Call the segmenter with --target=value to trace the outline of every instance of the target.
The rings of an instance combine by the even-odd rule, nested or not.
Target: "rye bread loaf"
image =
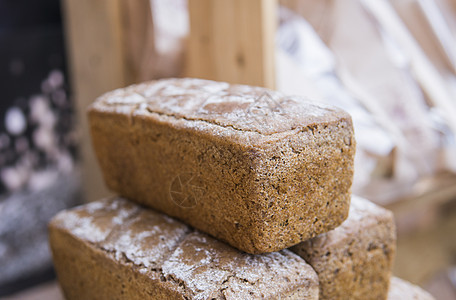
[[[50,222],[50,241],[55,267],[61,287],[67,299],[261,299],[318,299],[318,279],[314,270],[301,258],[288,250],[273,253],[254,255],[241,252],[162,214],[141,207],[121,198],[112,198],[92,203],[60,213]]]
[[[108,187],[122,196],[165,213],[248,253],[261,253],[281,250],[334,228],[341,224],[348,214],[355,147],[351,117],[340,109],[310,102],[300,98],[286,97],[277,92],[261,88],[194,79],[167,79],[135,85],[108,93],[97,99],[88,111],[93,144]]]
[[[396,234],[393,214],[389,211],[378,206],[367,200],[353,196],[351,202],[350,211],[347,220],[343,222],[341,226],[329,232],[292,247],[291,250],[305,259],[314,269],[318,273],[320,286],[320,299],[349,299],[353,300],[360,299],[386,299],[388,291],[396,245]]]
[[[392,277],[391,280],[390,287],[388,295],[388,300],[436,300],[433,296],[421,288],[406,281],[396,277]]]

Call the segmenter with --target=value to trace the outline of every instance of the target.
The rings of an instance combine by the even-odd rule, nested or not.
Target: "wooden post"
[[[67,48],[69,56],[72,92],[77,113],[79,130],[81,137],[81,151],[83,162],[83,183],[87,200],[91,201],[105,196],[109,194],[103,182],[99,168],[92,150],[86,114],[87,107],[95,98],[108,91],[125,86],[135,81],[147,79],[148,73],[141,67],[143,61],[152,55],[150,49],[153,49],[152,20],[149,0],[66,0],[62,2],[65,22],[67,42]]]
[[[277,0],[189,0],[190,28],[189,45],[186,69],[186,76],[261,86],[275,88],[275,36],[277,24]]]

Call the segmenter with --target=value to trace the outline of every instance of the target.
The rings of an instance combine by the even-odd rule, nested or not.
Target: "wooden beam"
[[[83,182],[86,198],[90,201],[103,197],[109,194],[105,186],[93,152],[91,145],[86,112],[88,106],[95,98],[108,91],[125,86],[135,81],[147,79],[148,73],[142,69],[142,63],[153,48],[152,25],[152,17],[149,0],[63,0],[63,9],[67,41],[67,48],[69,56],[72,96],[75,102],[78,120],[78,128],[81,138],[80,146],[83,162]]]
[[[140,82],[152,79],[155,73],[156,69],[153,59],[156,55],[153,21],[150,0],[122,0],[122,30],[123,38],[122,38],[124,53],[124,63],[125,79],[128,84]]]
[[[261,86],[275,88],[275,36],[277,24],[277,0],[189,0],[190,26],[189,46],[186,69],[186,76]]]

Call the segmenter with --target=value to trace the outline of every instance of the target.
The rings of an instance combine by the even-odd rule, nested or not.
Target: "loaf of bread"
[[[433,296],[419,287],[401,279],[396,277],[392,277],[391,280],[390,287],[388,295],[388,300],[436,300]]]
[[[67,299],[264,299],[318,299],[318,279],[314,270],[301,258],[288,250],[273,253],[254,255],[241,252],[162,214],[143,208],[121,198],[113,198],[91,203],[71,210],[59,213],[49,224],[50,241],[55,267],[61,287]]]
[[[348,299],[352,300],[361,299],[386,299],[391,275],[396,242],[395,224],[392,213],[364,199],[353,196],[348,218],[341,226],[329,232],[292,247],[291,250],[301,256],[312,266],[319,276],[320,290],[320,299]]]
[[[165,213],[248,253],[261,253],[281,250],[334,228],[341,224],[348,214],[355,147],[351,117],[339,109],[309,102],[299,98],[291,98],[267,89],[195,79],[166,79],[127,87],[103,95],[88,109],[93,145],[108,187],[122,196]]]

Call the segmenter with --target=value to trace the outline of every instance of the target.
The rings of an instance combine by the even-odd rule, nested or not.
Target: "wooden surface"
[[[189,0],[190,30],[186,71],[186,76],[261,86],[275,88],[275,36],[277,24],[277,12],[278,6],[276,0]]]
[[[454,264],[454,260],[456,252],[456,240],[455,236],[456,228],[456,175],[448,173],[444,173],[421,180],[416,186],[411,194],[388,205],[385,207],[393,211],[396,221],[398,235],[397,250],[394,269],[394,274],[413,283],[422,285],[429,281],[434,275]]]
[[[147,79],[149,75],[146,66],[151,64],[150,58],[153,54],[150,49],[153,49],[152,18],[149,0],[63,0],[63,8],[71,76],[72,92],[76,105],[81,143],[81,150],[83,161],[83,181],[86,197],[88,201],[96,200],[109,194],[102,179],[91,145],[86,112],[88,106],[95,98],[108,91],[125,86],[136,81]]]
[[[384,206],[388,209],[394,212],[396,220],[398,235],[403,236],[426,230],[438,223],[441,218],[443,208],[456,205],[456,175],[449,173],[441,173],[441,174],[420,180],[413,188],[411,193]]]
[[[400,234],[398,237],[396,257],[393,271],[395,275],[404,278],[413,283],[423,285],[431,279],[435,275],[453,265],[455,261],[456,241],[455,235],[456,229],[456,201],[453,205],[441,207],[438,215],[439,217],[434,219],[435,221],[420,229],[406,234]]]

